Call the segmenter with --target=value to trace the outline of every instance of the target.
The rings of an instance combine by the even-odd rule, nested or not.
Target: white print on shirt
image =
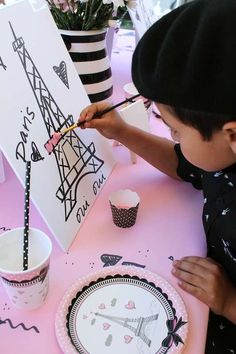
[[[232,187],[235,185],[231,182],[228,182],[228,185]]]
[[[228,179],[228,175],[226,174],[225,173],[224,178]]]
[[[227,209],[223,209],[222,213],[220,214],[225,215],[226,215],[230,210],[228,207]]]
[[[236,259],[232,254],[229,248],[230,248],[230,244],[227,240],[226,242],[223,238],[221,239],[224,246],[224,250],[225,254],[228,254],[231,259],[235,262],[236,262]]]
[[[194,178],[192,177],[194,177],[196,176],[192,173],[191,172],[190,177]]]
[[[204,204],[206,204],[207,200],[207,198],[204,198]]]
[[[208,221],[209,217],[209,215],[205,215],[206,221]]]
[[[223,330],[225,327],[222,322],[219,326],[220,330]]]
[[[214,174],[214,177],[218,177],[224,173],[221,171],[217,172]]]

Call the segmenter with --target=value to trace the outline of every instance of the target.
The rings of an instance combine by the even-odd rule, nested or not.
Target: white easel
[[[3,161],[3,156],[1,150],[0,152],[0,183],[3,183],[5,180],[5,175]]]
[[[119,114],[120,113],[123,120],[127,123],[138,128],[150,133],[149,120],[148,114],[142,98],[133,103],[119,110]],[[132,163],[136,163],[137,161],[137,157],[135,153],[130,150],[130,158]]]

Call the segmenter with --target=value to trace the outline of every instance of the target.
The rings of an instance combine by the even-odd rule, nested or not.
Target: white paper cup
[[[131,190],[127,189],[123,190],[119,190],[112,193],[109,198],[109,202],[111,207],[112,216],[114,224],[119,227],[124,228],[130,227],[134,225],[136,221],[139,204],[140,199],[137,193]]]
[[[124,94],[125,98],[129,98],[137,94],[138,94],[138,92],[133,82],[129,82],[123,86]],[[152,101],[145,99],[147,98],[142,97],[144,104],[148,114],[148,116],[149,118],[152,112]],[[140,99],[140,96],[133,100],[135,101]]]
[[[45,301],[48,292],[49,284],[48,274],[50,257],[52,248],[52,243],[48,236],[39,230],[31,228],[29,230],[28,255],[28,269],[23,272],[23,228],[17,228],[6,232],[0,235],[0,275],[2,282],[11,301],[18,309],[29,310],[40,307]]]

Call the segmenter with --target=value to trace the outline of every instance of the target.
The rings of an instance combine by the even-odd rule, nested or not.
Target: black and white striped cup
[[[78,31],[60,30],[60,32],[68,50],[75,67],[88,95],[91,102],[97,102],[108,99],[112,95],[113,91],[112,75],[109,57],[107,56],[106,41],[106,28],[101,30]]]

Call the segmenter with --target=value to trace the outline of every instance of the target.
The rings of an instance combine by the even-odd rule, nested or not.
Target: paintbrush
[[[53,134],[52,136],[44,145],[49,154],[51,153],[56,145],[64,134],[82,125],[86,122],[86,120],[84,121],[79,121],[71,126]],[[140,94],[136,94],[136,95],[129,97],[131,98],[126,98],[125,100],[118,103],[101,111],[96,112],[90,120],[101,117],[105,114],[129,102],[133,103],[136,98],[140,96]]]
[[[102,111],[99,111],[95,113],[91,119],[94,119],[99,118],[105,114],[115,109],[124,104],[129,102],[133,102],[134,99],[140,96],[140,94],[136,94],[136,95],[129,97],[131,98],[126,98],[125,100],[118,103]],[[80,121],[78,122],[67,128],[66,128],[63,130],[61,132],[62,135],[68,132],[69,131],[74,129],[84,124],[87,121],[80,122]]]

